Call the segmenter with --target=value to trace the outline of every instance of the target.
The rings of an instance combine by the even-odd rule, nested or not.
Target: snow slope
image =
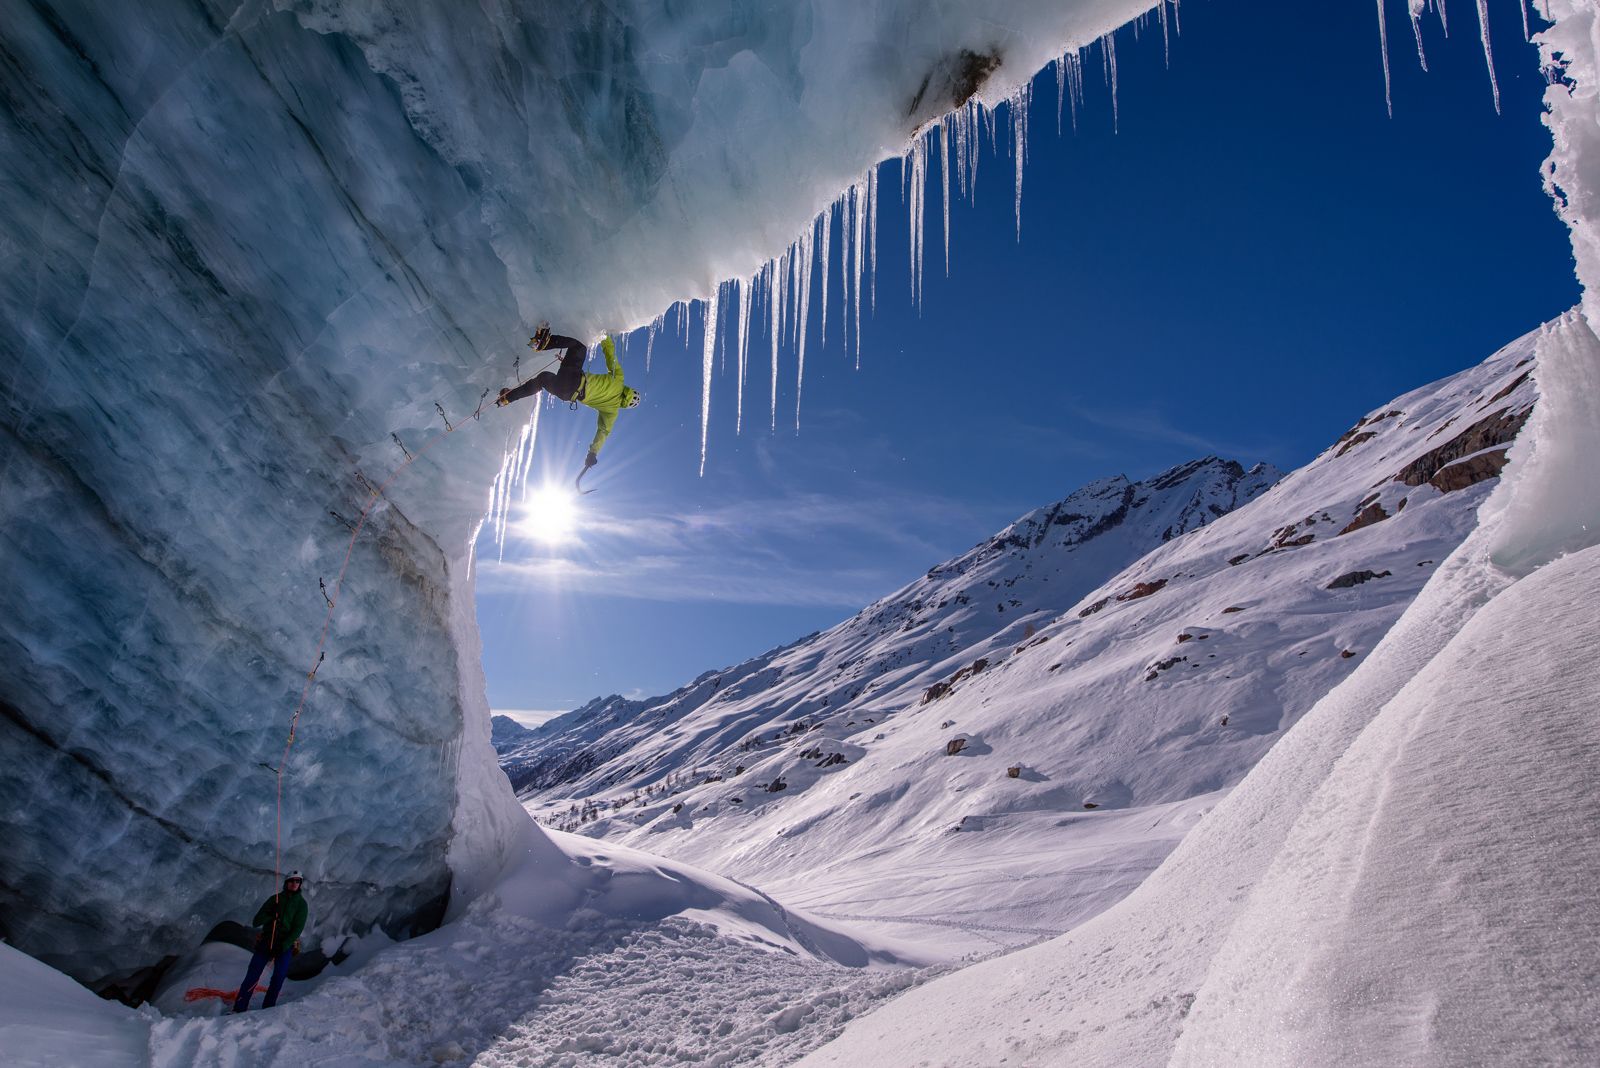
[[[1060,933],[1125,895],[1321,696],[1350,676],[1467,533],[1533,403],[1531,334],[1473,368],[1378,407],[1309,465],[1285,478],[1212,459],[1183,466],[1141,483],[1108,478],[1033,514],[836,627],[651,700],[602,699],[547,725],[501,760],[546,821],[725,871],[828,915],[876,923],[954,954]]]
[[[1510,504],[1593,497],[1588,464],[1554,443],[1582,438],[1596,413],[1587,386],[1600,359],[1600,341],[1574,312],[1538,335],[1540,414],[1513,450],[1509,476],[1482,509],[1484,522],[1447,560],[1370,656],[1311,710],[1132,896],[1060,939],[982,964],[920,989],[853,1027],[805,1064],[1075,1063],[1089,1065],[1209,1064],[1591,1063],[1595,1052],[1597,852],[1586,829],[1593,821],[1593,680],[1585,665],[1600,633],[1586,605],[1600,579],[1600,556],[1563,535],[1568,557],[1551,562],[1549,533]],[[1521,555],[1527,579],[1492,561]],[[971,1019],[1003,1019],[999,1028],[972,1028]]]

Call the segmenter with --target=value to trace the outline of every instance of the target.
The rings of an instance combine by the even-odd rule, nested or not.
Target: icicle
[[[1015,210],[1017,239],[1020,244],[1022,194],[1027,135],[1028,112],[1031,102],[1031,83],[1025,83],[1010,101],[1010,106],[1013,129],[1015,166]]]
[[[1057,99],[1057,128],[1058,138],[1062,133],[1064,104],[1066,80],[1066,57],[1062,56],[1052,64],[1056,78],[1056,82],[1058,90]],[[1163,14],[1163,25],[1166,18]]]
[[[702,384],[702,436],[699,475],[703,477],[707,453],[709,415],[712,375],[716,351],[719,303],[721,284],[714,289],[705,307],[704,322],[704,340],[702,358],[703,379]]]
[[[687,299],[676,303],[679,314],[680,334],[682,343],[687,347],[689,335],[691,304]]]
[[[1066,73],[1066,80],[1072,127],[1076,134],[1078,126],[1078,111],[1082,86],[1082,65],[1080,52],[1074,52],[1063,56],[1061,61]]]
[[[1428,72],[1428,65],[1421,30],[1421,16],[1424,10],[1425,0],[1409,0],[1409,12],[1420,65],[1424,72]]]
[[[647,343],[645,359],[645,367],[647,372],[649,371],[655,338],[662,328],[663,320],[662,316],[657,316],[650,324],[647,331]]]
[[[1376,0],[1382,63],[1384,78],[1386,106],[1390,117],[1393,117],[1390,67],[1385,14],[1384,5],[1386,0]]]
[[[799,264],[799,283],[797,309],[797,384],[795,418],[796,432],[800,427],[800,407],[804,370],[806,337],[809,314],[809,301],[813,261],[814,227],[801,235],[797,260]]]
[[[1522,25],[1525,41],[1531,41],[1530,17],[1528,0],[1521,0],[1521,5]]]
[[[1487,0],[1477,0],[1477,9],[1480,26],[1480,35],[1483,47],[1486,64],[1489,75],[1494,105],[1497,115],[1501,113],[1498,84],[1494,66],[1487,7]]]
[[[878,264],[877,243],[877,205],[879,193],[878,188],[878,169],[875,165],[868,171],[867,198],[867,219],[871,308],[875,314],[876,302],[876,272]]]
[[[945,123],[940,123],[937,132],[939,144],[943,202],[943,223],[945,274],[948,278],[950,269],[950,156],[948,144],[949,134],[945,127]]]
[[[1112,96],[1114,127],[1114,132],[1119,132],[1120,126],[1117,59],[1116,58],[1114,31],[1101,38],[1107,74]]]
[[[742,434],[742,411],[747,362],[753,284],[755,279],[737,281],[739,304],[738,312],[737,363],[736,434]]]
[[[852,258],[854,337],[857,367],[859,367],[861,344],[861,308],[863,301],[863,281],[865,277],[866,200],[867,192],[864,182],[858,181],[851,189],[852,213],[851,236]]]
[[[831,251],[831,235],[834,204],[830,204],[825,210],[821,222],[819,258],[820,284],[819,296],[820,312],[820,344],[826,345],[827,314],[829,297],[829,282]]]
[[[954,125],[952,135],[955,142],[955,154],[958,185],[961,195],[966,196],[967,190],[968,109],[964,106],[950,117]]]
[[[924,212],[927,148],[926,135],[914,138],[902,163],[903,189],[908,207],[910,256],[909,263],[911,293],[913,301],[920,310],[922,289],[921,284],[924,238]]]
[[[1434,0],[1443,32],[1447,39],[1449,35],[1448,18],[1446,7],[1446,0]]]
[[[767,291],[769,314],[769,331],[771,347],[771,403],[770,407],[771,423],[770,429],[775,431],[776,423],[776,405],[778,386],[778,365],[779,347],[781,343],[781,311],[779,295],[780,264],[775,258],[763,269],[768,272],[767,281]]]
[[[1169,23],[1167,11],[1167,0],[1161,0],[1159,7],[1159,18],[1162,31],[1164,54],[1164,65],[1170,70],[1170,46]]]

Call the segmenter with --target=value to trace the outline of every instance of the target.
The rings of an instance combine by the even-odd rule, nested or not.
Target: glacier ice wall
[[[73,0],[8,6],[0,34],[0,632],[0,771],[0,928],[11,942],[89,981],[141,966],[189,944],[219,917],[244,913],[272,886],[276,766],[326,606],[317,580],[333,585],[339,608],[283,786],[283,862],[308,870],[319,931],[377,923],[400,930],[434,916],[450,882],[494,863],[512,807],[492,765],[470,605],[469,546],[514,427],[486,421],[438,445],[377,502],[338,587],[349,527],[377,483],[448,418],[462,425],[488,388],[504,383],[528,320],[550,317],[583,334],[646,322],[675,298],[709,295],[720,277],[746,276],[792,241],[836,195],[973,90],[1003,95],[1053,57],[1099,37],[1148,8],[1150,0],[1012,0],[929,9],[914,0],[602,5],[568,2],[295,3],[152,0],[135,8]]]

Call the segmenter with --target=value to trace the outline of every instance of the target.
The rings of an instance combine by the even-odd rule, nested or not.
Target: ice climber
[[[587,346],[571,337],[551,334],[547,327],[542,327],[528,345],[538,351],[564,349],[557,372],[543,371],[531,379],[514,387],[501,390],[495,404],[501,406],[537,394],[541,389],[564,401],[581,403],[597,411],[597,428],[584,462],[585,472],[597,463],[598,453],[611,432],[620,409],[638,407],[641,394],[625,384],[622,367],[616,356],[613,339],[608,335],[600,342],[607,368],[606,374],[584,373],[582,369],[587,355]]]
[[[294,956],[299,950],[299,938],[308,919],[308,906],[301,892],[304,880],[300,871],[291,871],[285,879],[282,889],[264,902],[254,917],[253,926],[261,929],[256,939],[253,956],[233,1007],[235,1014],[247,1011],[257,981],[268,963],[273,962],[273,971],[262,1006],[269,1009],[275,1005]]]

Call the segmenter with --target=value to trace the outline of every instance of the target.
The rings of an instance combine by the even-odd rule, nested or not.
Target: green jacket
[[[302,893],[283,891],[266,900],[255,915],[252,926],[264,929],[259,940],[264,943],[271,939],[268,949],[275,954],[291,947],[300,937],[308,918],[308,906]]]
[[[588,449],[597,455],[612,430],[618,413],[631,389],[625,385],[622,367],[616,355],[613,339],[608,335],[603,339],[601,346],[608,370],[606,374],[585,373],[583,377],[583,389],[580,395],[581,402],[597,411],[597,431]]]

